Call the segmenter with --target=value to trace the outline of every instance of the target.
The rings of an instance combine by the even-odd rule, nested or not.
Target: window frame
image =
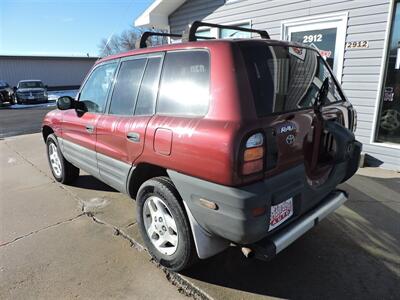
[[[116,69],[116,73],[114,75],[113,82],[108,95],[106,108],[104,114],[112,116],[121,117],[147,116],[155,115],[156,106],[153,107],[153,113],[148,115],[136,115],[135,112],[138,98],[143,80],[148,64],[149,58],[154,58],[161,57],[161,63],[160,61],[161,66],[160,71],[158,75],[158,88],[159,89],[160,80],[164,58],[165,56],[165,52],[153,52],[155,53],[150,53],[134,55],[129,56],[125,57],[119,59],[118,65]],[[122,63],[127,61],[136,60],[138,59],[146,59],[145,65],[140,80],[138,91],[136,95],[135,102],[131,114],[122,115],[118,114],[114,114],[110,113],[111,103],[113,93],[115,88],[116,80],[120,71]],[[157,89],[157,93],[156,100],[158,97],[158,91]]]
[[[379,125],[380,114],[381,108],[381,103],[383,94],[383,90],[386,77],[386,66],[389,55],[390,48],[390,44],[392,29],[392,22],[394,21],[396,10],[396,1],[391,1],[388,15],[387,19],[385,35],[383,48],[382,53],[382,58],[380,68],[379,82],[378,87],[377,94],[374,105],[374,112],[373,116],[371,134],[369,140],[369,144],[375,146],[390,149],[400,150],[400,144],[384,141],[386,142],[381,142],[377,141],[377,136],[378,132],[377,128]]]
[[[115,77],[117,73],[117,71],[119,67],[119,63],[120,59],[119,58],[100,63],[94,66],[90,72],[88,73],[79,90],[77,96],[77,101],[81,101],[81,98],[80,100],[82,90],[84,89],[87,83],[87,82],[94,72],[100,67],[104,66],[108,64],[117,63],[117,65],[114,71],[113,78],[112,78],[110,86],[106,94],[105,104],[102,112],[89,112],[87,113],[103,115],[106,111],[108,106],[110,92],[112,87],[113,87],[115,81]]]
[[[192,118],[197,118],[199,119],[204,118],[208,115],[210,107],[211,93],[211,72],[212,74],[211,67],[212,69],[210,50],[207,48],[192,48],[188,49],[179,49],[167,51],[164,52],[164,56],[162,62],[162,66],[161,71],[159,77],[158,88],[154,115],[165,116],[181,117]],[[159,113],[158,111],[160,92],[161,84],[165,68],[165,58],[168,53],[187,52],[196,52],[201,51],[208,53],[209,71],[208,78],[209,82],[208,93],[208,98],[207,109],[205,113],[201,115],[190,115],[186,114],[168,113]]]
[[[342,84],[343,71],[345,51],[345,43],[347,40],[347,27],[349,16],[348,12],[341,12],[337,13],[331,13],[284,20],[281,23],[281,29],[280,40],[291,41],[291,34],[295,32],[333,28],[337,28],[336,37],[336,41],[335,48],[336,56],[334,60],[335,67],[334,74],[337,80]]]

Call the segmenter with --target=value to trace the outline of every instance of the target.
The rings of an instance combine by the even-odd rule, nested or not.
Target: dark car
[[[15,100],[14,96],[14,92],[7,82],[0,80],[0,104],[7,102],[11,104],[13,104]]]
[[[26,103],[41,103],[48,102],[47,86],[43,85],[42,81],[38,80],[21,80],[16,88],[15,95],[16,102],[19,104]]]
[[[252,254],[261,259],[271,259],[348,200],[348,194],[335,187],[350,178],[357,170],[362,145],[355,140],[356,114],[328,65],[316,49],[300,44],[269,39],[268,32],[237,27],[195,22],[183,36],[183,43],[146,48],[146,37],[141,39],[139,49],[101,59],[96,63],[81,87],[76,100],[66,96],[58,98],[57,109],[48,113],[44,120],[42,130],[47,146],[48,161],[55,179],[62,183],[71,182],[78,177],[80,170],[87,172],[136,200],[136,219],[145,244],[152,256],[165,267],[174,270],[182,270],[198,258],[206,259],[234,244],[247,256]],[[263,39],[241,39],[197,41],[196,28],[206,26],[252,31],[260,34]]]

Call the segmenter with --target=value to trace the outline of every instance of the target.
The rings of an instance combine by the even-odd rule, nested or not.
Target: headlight
[[[44,96],[47,97],[48,95],[47,91],[44,91]]]

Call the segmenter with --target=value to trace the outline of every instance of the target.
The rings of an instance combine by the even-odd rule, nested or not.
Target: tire
[[[197,260],[197,256],[189,222],[182,206],[180,196],[172,182],[168,177],[156,177],[143,183],[138,192],[137,201],[137,218],[140,231],[145,244],[150,254],[158,263],[172,271],[180,271],[189,267]]]
[[[61,183],[66,184],[73,182],[79,175],[79,168],[75,167],[64,158],[59,148],[59,145],[56,137],[54,134],[50,134],[47,138],[46,142],[47,154],[49,165],[53,175],[56,180]]]

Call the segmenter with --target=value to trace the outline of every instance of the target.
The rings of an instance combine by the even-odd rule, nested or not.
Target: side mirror
[[[57,103],[57,108],[61,110],[66,110],[70,109],[75,108],[74,102],[76,101],[71,97],[69,96],[62,96],[58,98]]]
[[[48,89],[48,85],[46,85],[43,87],[47,90]]]

